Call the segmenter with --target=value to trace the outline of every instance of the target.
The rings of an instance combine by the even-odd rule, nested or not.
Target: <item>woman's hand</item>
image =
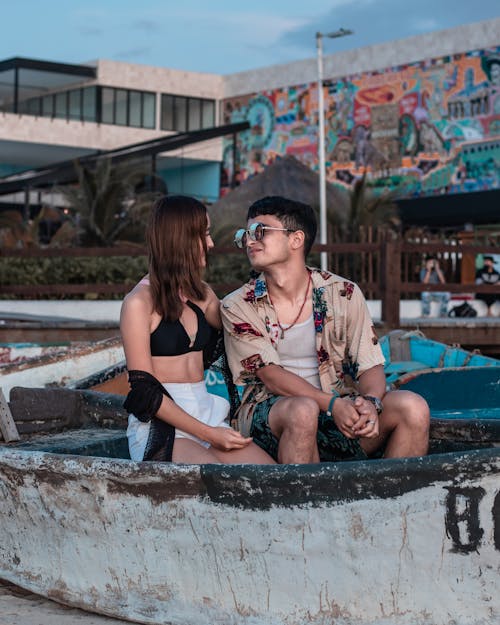
[[[242,449],[252,442],[252,437],[243,437],[240,433],[229,427],[210,427],[206,440],[215,448],[224,451],[228,451],[236,449]]]

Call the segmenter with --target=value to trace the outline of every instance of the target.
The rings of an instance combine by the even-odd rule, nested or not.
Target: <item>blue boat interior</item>
[[[465,368],[480,367],[500,367],[500,360],[483,355],[477,352],[465,350],[458,346],[451,346],[426,338],[418,332],[405,332],[397,330],[381,337],[380,343],[386,363],[385,368],[386,378],[389,385],[405,374],[424,369],[433,368],[456,368],[461,367]]]
[[[453,368],[436,370],[428,369],[402,377],[399,381],[398,388],[413,391],[423,396],[427,401],[431,410],[431,416],[435,418],[464,419],[500,419],[500,367],[473,367],[469,368]]]

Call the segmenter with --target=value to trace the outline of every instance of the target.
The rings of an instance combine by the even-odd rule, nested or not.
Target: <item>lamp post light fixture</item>
[[[319,191],[320,213],[320,244],[327,244],[327,226],[326,203],[326,183],[325,160],[325,130],[324,107],[323,78],[323,38],[337,38],[353,34],[352,30],[342,28],[336,31],[328,33],[316,33],[317,58],[318,70],[318,115],[319,125],[318,148],[319,174]],[[322,251],[320,255],[322,271],[327,269],[327,251]]]

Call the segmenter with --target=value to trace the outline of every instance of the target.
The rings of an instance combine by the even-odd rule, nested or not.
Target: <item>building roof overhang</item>
[[[14,57],[0,61],[0,72],[16,69],[24,69],[44,72],[56,74],[63,74],[75,77],[76,76],[84,78],[96,78],[97,74],[97,68],[89,65],[73,64],[55,62],[21,57]]]
[[[106,151],[99,151],[83,157],[59,162],[47,166],[31,169],[4,177],[0,179],[0,196],[8,194],[50,186],[76,182],[78,178],[77,170],[74,163],[91,167],[101,160],[109,159],[113,163],[118,163],[123,161],[156,156],[161,153],[175,150],[185,146],[232,134],[234,135],[249,129],[250,125],[248,121],[241,122],[194,131],[172,134],[147,141],[133,144]]]

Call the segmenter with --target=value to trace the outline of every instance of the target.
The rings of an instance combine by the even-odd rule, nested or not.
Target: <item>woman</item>
[[[131,388],[124,405],[130,413],[127,433],[131,458],[135,460],[169,460],[186,463],[273,463],[272,459],[249,439],[229,427],[225,420],[229,411],[229,404],[225,399],[208,393],[204,381],[203,350],[209,347],[214,332],[221,329],[219,301],[214,292],[202,279],[207,253],[214,245],[210,235],[210,222],[205,206],[193,198],[182,196],[169,196],[159,199],[153,206],[147,232],[149,272],[123,300],[120,324]]]

